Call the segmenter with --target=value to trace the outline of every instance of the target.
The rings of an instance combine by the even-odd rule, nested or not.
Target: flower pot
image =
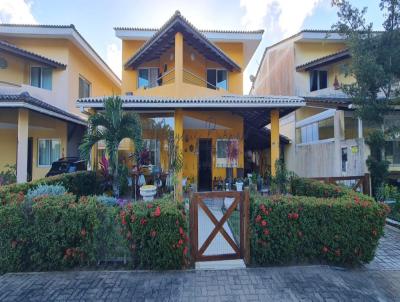
[[[236,182],[236,190],[239,192],[243,191],[243,182]]]
[[[153,185],[145,185],[140,187],[140,194],[143,198],[144,201],[152,201],[157,192],[157,187]]]

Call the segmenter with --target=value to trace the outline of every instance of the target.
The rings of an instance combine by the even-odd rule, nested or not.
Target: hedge
[[[78,200],[73,194],[67,194],[60,196],[42,196],[35,199],[31,204],[26,201],[15,200],[0,207],[0,272],[42,271],[67,269],[81,266],[90,267],[107,260],[128,256],[127,261],[130,268],[171,269],[178,269],[183,267],[186,263],[187,248],[186,223],[183,206],[174,202],[172,198],[166,198],[150,204],[141,203],[133,205],[129,204],[122,208],[115,206],[109,206],[101,202],[95,197],[82,197]]]
[[[387,211],[387,206],[371,201],[368,197],[361,198],[357,195],[347,195],[336,198],[321,198],[301,196],[274,196],[268,197],[252,196],[251,211],[251,252],[253,264],[260,265],[302,263],[329,263],[347,265],[353,265],[357,263],[366,263],[372,260],[379,240],[383,233]]]
[[[175,202],[172,197],[168,197],[163,200],[159,200],[152,203],[147,203],[129,204],[119,212],[119,221],[123,229],[123,235],[129,243],[129,248],[131,252],[134,267],[145,269],[179,269],[183,267],[187,264],[188,249],[187,244],[188,242],[186,216],[183,204]]]
[[[79,197],[86,195],[95,195],[101,193],[100,188],[101,176],[92,171],[85,171],[73,173],[65,174],[44,178],[30,182],[0,186],[0,202],[4,204],[9,200],[17,199],[16,194],[26,194],[29,189],[35,188],[39,185],[44,184],[50,185],[59,184],[65,187],[67,191]]]

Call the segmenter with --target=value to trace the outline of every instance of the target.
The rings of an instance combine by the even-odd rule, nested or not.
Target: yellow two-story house
[[[4,169],[6,165],[17,165],[17,182],[44,177],[53,162],[62,157],[79,156],[78,147],[83,133],[86,127],[86,116],[82,114],[75,105],[76,98],[105,95],[121,93],[121,81],[73,26],[29,25],[0,24],[0,138],[1,144],[0,171]]]
[[[364,140],[367,133],[371,130],[371,126],[357,118],[354,113],[354,108],[350,100],[341,89],[341,85],[353,83],[356,79],[346,75],[346,68],[351,61],[351,54],[347,48],[345,38],[335,31],[323,30],[304,30],[271,46],[266,48],[260,65],[256,75],[253,79],[251,94],[259,95],[278,94],[290,95],[303,97],[308,105],[280,119],[280,132],[291,140],[291,144],[287,145],[285,149],[285,159],[287,167],[301,176],[310,177],[327,177],[360,176],[368,172],[366,165],[366,160],[369,154],[369,149]],[[400,165],[400,150],[398,141],[388,141],[386,145],[386,158],[390,163],[390,169],[395,179]],[[398,116],[387,116],[385,122],[389,123]]]
[[[251,31],[199,30],[184,18],[180,13],[176,12],[160,29],[142,28],[115,28],[116,36],[122,40],[122,92],[123,108],[140,113],[143,125],[144,146],[148,152],[148,166],[168,176],[172,149],[169,140],[172,134],[178,152],[183,155],[183,168],[178,174],[178,190],[182,190],[182,186],[189,181],[201,191],[214,189],[216,181],[228,178],[243,177],[245,173],[253,170],[252,163],[256,156],[251,152],[268,149],[270,151],[265,157],[258,153],[257,164],[261,161],[274,173],[275,162],[280,156],[280,143],[287,140],[279,137],[279,117],[284,115],[304,105],[303,99],[294,97],[254,96],[243,96],[243,72],[253,55],[262,38],[263,30]],[[81,111],[100,110],[104,109],[104,97],[79,98],[76,105]],[[120,144],[120,160],[129,163],[129,154],[135,149],[128,140]],[[103,154],[104,146],[99,145],[98,155]],[[263,127],[271,123],[271,132]]]

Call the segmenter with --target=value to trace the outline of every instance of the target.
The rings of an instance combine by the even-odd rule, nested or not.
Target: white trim
[[[75,28],[71,27],[53,27],[29,26],[2,26],[0,23],[0,34],[4,36],[12,36],[17,37],[19,36],[33,38],[54,38],[67,39],[71,41],[94,63],[106,74],[109,79],[113,81],[116,86],[121,86],[121,81],[118,77],[105,62],[92,48],[78,33]]]
[[[331,143],[335,141],[335,138],[330,138],[328,139],[320,140],[303,143],[299,143],[295,145],[298,146],[302,147],[301,146],[313,145],[320,144]]]
[[[37,138],[37,167],[40,168],[47,168],[51,167],[53,162],[52,161],[50,165],[40,165],[40,159],[39,161],[40,156],[39,151],[39,141],[42,140],[46,141],[49,140],[53,141],[54,140],[58,140],[59,142],[60,149],[59,152],[61,157],[62,138]],[[57,161],[59,159],[58,157]],[[51,157],[50,160],[51,162]]]
[[[304,119],[298,122],[296,122],[296,128],[299,128],[307,125],[310,124],[324,120],[334,116],[336,111],[336,109],[329,109],[320,113]]]
[[[41,113],[47,115],[61,119],[67,121],[86,126],[87,124],[86,122],[82,121],[80,121],[77,119],[54,112],[50,110],[45,109],[41,107],[33,105],[28,103],[22,102],[0,102],[0,108],[5,108],[3,107],[10,108],[24,108],[36,111]]]

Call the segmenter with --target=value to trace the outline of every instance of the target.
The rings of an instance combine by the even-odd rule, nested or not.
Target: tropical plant
[[[6,185],[11,184],[16,182],[16,165],[11,165],[7,164],[6,166],[5,164],[5,170],[1,171],[0,172],[0,185]]]
[[[105,110],[101,112],[97,112],[89,117],[88,122],[88,128],[83,138],[83,141],[79,148],[82,156],[84,159],[89,160],[91,151],[93,146],[100,141],[104,141],[107,155],[108,155],[111,171],[113,192],[114,196],[118,197],[119,193],[118,160],[118,148],[121,141],[125,138],[133,140],[136,150],[141,150],[142,144],[142,129],[139,116],[133,112],[124,111],[122,108],[122,101],[120,97],[115,96],[109,97],[104,100],[104,106]]]

